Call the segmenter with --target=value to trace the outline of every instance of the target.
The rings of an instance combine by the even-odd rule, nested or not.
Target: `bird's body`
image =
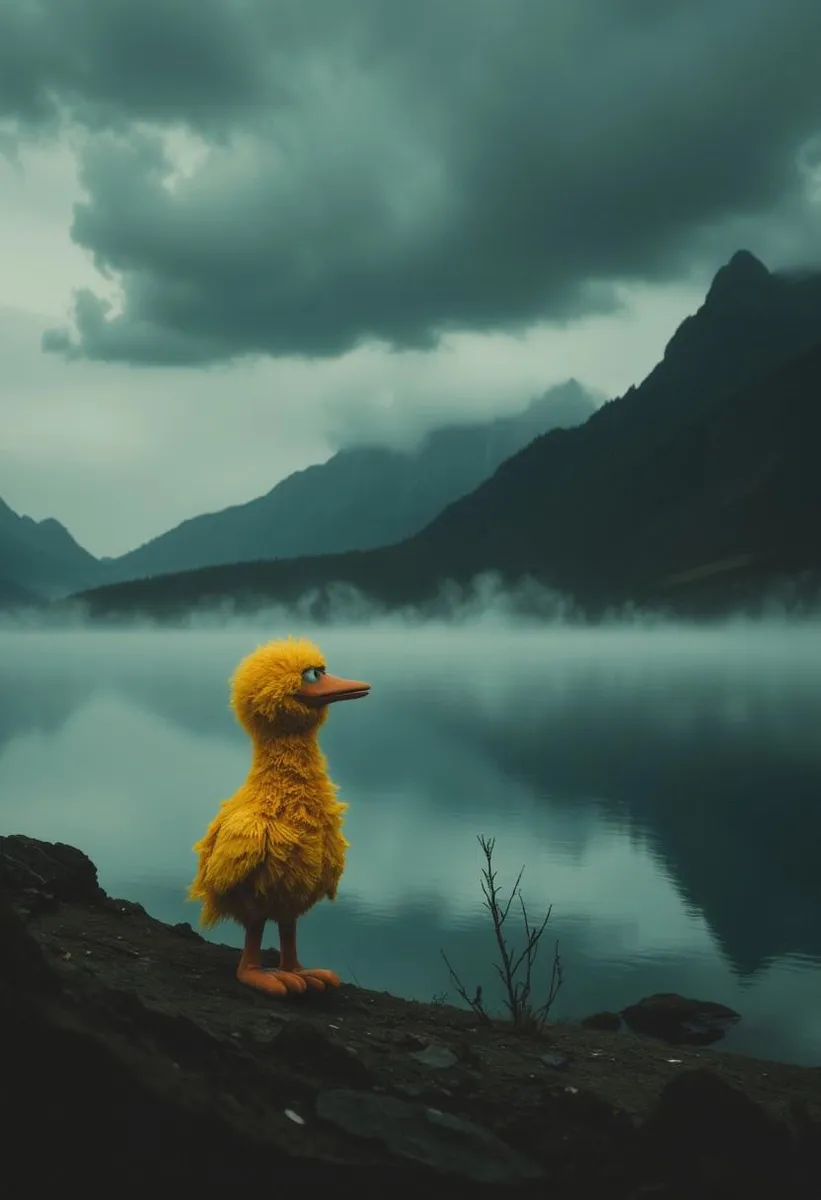
[[[337,787],[328,777],[326,760],[317,742],[330,702],[366,696],[370,685],[328,676],[320,651],[311,642],[290,640],[261,646],[239,665],[232,684],[232,707],[254,743],[253,762],[244,784],[223,804],[202,840],[195,845],[199,866],[188,896],[202,902],[201,923],[209,927],[228,917],[244,925],[247,939],[238,975],[242,981],[276,995],[339,984],[333,972],[301,968],[296,955],[296,920],[323,898],[335,899],[348,844],[342,833],[342,817],[347,806],[336,799]],[[278,923],[281,947],[280,969],[267,971],[260,966],[260,949],[265,921]]]
[[[203,901],[201,924],[211,926],[228,917],[243,924],[252,919],[275,920],[297,919],[323,898],[334,899],[345,864],[346,841],[342,833],[342,817],[347,806],[336,799],[337,788],[327,775],[326,760],[314,739],[313,745],[286,745],[276,754],[262,755],[258,749],[247,780],[234,796],[224,802],[203,839],[194,847],[200,857],[198,872],[190,896]]]

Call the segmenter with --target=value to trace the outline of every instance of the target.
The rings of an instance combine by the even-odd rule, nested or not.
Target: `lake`
[[[573,1018],[601,1008],[617,1009],[653,991],[671,990],[731,1004],[744,1018],[725,1047],[817,1066],[821,1056],[821,625],[744,624],[710,629],[627,626],[595,629],[507,627],[489,620],[456,627],[356,626],[315,631],[293,623],[182,631],[0,632],[0,831],[69,842],[93,857],[106,891],[137,901],[162,920],[197,922],[197,908],[184,898],[195,865],[191,846],[247,772],[250,746],[228,707],[228,678],[237,661],[262,640],[292,632],[316,637],[333,671],[372,682],[369,699],[333,707],[320,737],[348,810],[349,861],[336,903],[323,903],[301,922],[301,957],[367,987],[425,1000],[453,991],[440,951],[445,952],[468,986],[496,995],[493,933],[481,904],[479,833],[495,837],[498,879],[509,886],[523,864],[522,889],[532,920],[554,906],[540,961],[543,983],[557,936],[566,978],[553,1015]],[[240,945],[241,931],[225,924],[214,939]]]

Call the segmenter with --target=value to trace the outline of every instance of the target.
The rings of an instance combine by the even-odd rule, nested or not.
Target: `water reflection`
[[[525,894],[534,912],[552,901],[568,979],[560,1007],[568,1014],[621,1005],[650,990],[683,990],[735,1004],[746,1016],[732,1043],[760,1052],[817,1062],[821,1050],[820,881],[816,868],[821,774],[821,630],[758,629],[727,632],[643,631],[325,631],[320,640],[335,670],[371,679],[375,691],[366,703],[333,711],[322,740],[350,808],[348,827],[352,848],[341,899],[305,919],[306,952],[369,985],[427,999],[450,986],[438,950],[443,947],[470,983],[493,987],[492,948],[480,906],[478,831],[497,836],[499,874],[512,880],[523,861]],[[260,639],[252,632],[28,635],[0,638],[0,821],[4,830],[75,843],[95,858],[107,889],[137,899],[166,920],[196,919],[183,897],[194,864],[189,847],[247,770],[248,747],[227,706],[227,679],[237,659]],[[237,933],[227,926],[216,935],[237,944]]]

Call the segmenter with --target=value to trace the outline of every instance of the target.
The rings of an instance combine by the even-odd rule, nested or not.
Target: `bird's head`
[[[368,683],[346,679],[328,674],[322,652],[308,640],[290,638],[261,645],[240,663],[232,679],[231,704],[238,719],[252,736],[270,736],[307,733],[321,725],[327,714],[327,706],[333,702],[364,697],[371,691]]]

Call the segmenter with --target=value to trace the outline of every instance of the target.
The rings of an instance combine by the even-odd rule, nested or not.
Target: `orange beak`
[[[297,694],[297,698],[312,707],[320,707],[338,701],[360,698],[368,696],[371,685],[365,682],[346,679],[325,674],[313,683],[303,683],[301,690]]]

